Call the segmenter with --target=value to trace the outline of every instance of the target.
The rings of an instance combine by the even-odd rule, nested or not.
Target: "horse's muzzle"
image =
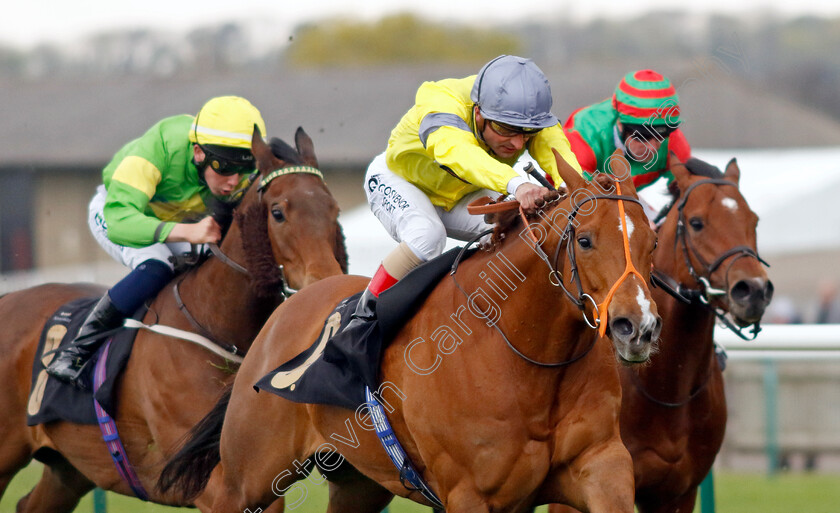
[[[628,317],[613,317],[609,323],[611,337],[618,356],[621,361],[628,363],[640,363],[648,360],[654,343],[659,337],[662,325],[661,318],[657,315],[645,315],[638,323]]]
[[[774,286],[770,280],[756,277],[739,280],[729,289],[730,312],[737,323],[743,327],[760,321],[763,314],[772,299],[774,292]]]

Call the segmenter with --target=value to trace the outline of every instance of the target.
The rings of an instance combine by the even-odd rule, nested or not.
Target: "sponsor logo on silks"
[[[374,191],[377,187],[379,184],[379,175],[374,175],[368,180],[367,185],[369,192],[374,192]]]
[[[392,212],[396,208],[403,210],[409,206],[409,202],[404,198],[392,187],[380,181],[380,175],[373,175],[368,179],[367,184],[368,191],[371,193],[377,192],[382,195],[381,204],[385,207],[388,212]]]
[[[96,213],[94,217],[94,221],[97,226],[104,230],[107,230],[107,225],[103,217],[100,213]]]

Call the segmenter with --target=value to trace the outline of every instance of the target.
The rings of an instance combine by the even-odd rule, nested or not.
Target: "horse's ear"
[[[272,168],[273,155],[269,147],[265,142],[263,138],[260,130],[255,123],[251,144],[251,150],[257,162],[258,170],[263,173]]]
[[[740,174],[740,170],[738,166],[735,158],[732,158],[727,165],[725,170],[724,177],[729,180],[734,182],[737,185],[739,182]]]
[[[631,167],[624,155],[623,149],[616,149],[610,157],[609,162],[610,173],[614,178],[622,186],[622,195],[627,195],[638,196],[632,177]]]
[[[669,169],[674,176],[678,184],[687,182],[690,178],[692,176],[690,171],[686,167],[679,159],[674,152],[670,152],[668,164]],[[684,189],[684,186],[679,188]]]
[[[302,127],[298,127],[295,134],[295,144],[298,152],[306,165],[317,168],[319,167],[317,159],[315,155],[314,146],[312,140]]]
[[[573,168],[568,164],[555,148],[551,148],[555,157],[558,173],[564,182],[569,191],[573,191],[585,186],[585,179]],[[555,184],[559,186],[561,184]]]

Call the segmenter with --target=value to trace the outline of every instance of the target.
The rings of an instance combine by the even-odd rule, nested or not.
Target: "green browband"
[[[294,166],[282,168],[273,171],[263,178],[260,182],[258,189],[258,191],[264,190],[272,180],[280,176],[291,174],[298,174],[300,173],[316,175],[323,180],[323,176],[320,170],[313,167],[300,165],[298,166]]]

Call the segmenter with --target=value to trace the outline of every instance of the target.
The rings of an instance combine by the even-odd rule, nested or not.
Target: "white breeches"
[[[146,247],[136,248],[118,245],[110,240],[107,235],[107,228],[104,218],[103,212],[106,196],[105,186],[100,184],[89,205],[89,211],[88,224],[95,239],[112,258],[133,270],[140,264],[149,259],[155,259],[165,263],[172,269],[174,264],[168,258],[174,254],[180,254],[189,253],[191,249],[191,244],[186,242],[156,243]]]
[[[464,197],[450,210],[433,205],[428,197],[417,187],[391,171],[387,166],[384,152],[375,158],[369,166],[365,178],[365,190],[371,210],[383,225],[394,240],[406,243],[416,256],[425,261],[440,255],[445,247],[447,237],[465,241],[492,227],[484,222],[484,215],[472,215],[467,212],[467,205],[472,201],[482,196],[498,197],[498,193],[485,189],[474,192]]]

